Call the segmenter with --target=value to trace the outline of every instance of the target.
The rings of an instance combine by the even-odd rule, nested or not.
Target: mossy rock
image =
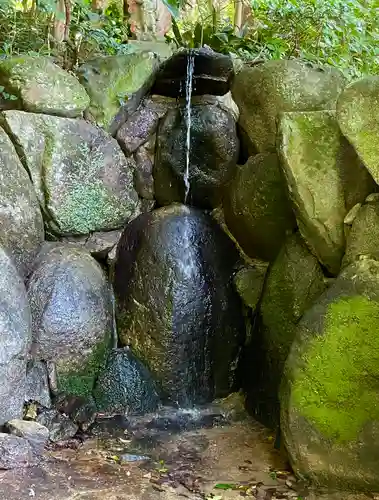
[[[113,324],[113,310],[110,289],[105,274],[100,266],[88,252],[73,245],[50,242],[42,248],[34,264],[34,268],[27,284],[28,295],[32,316],[33,350],[34,358],[50,362],[55,366],[56,378],[54,382],[55,390],[67,395],[89,397],[100,369],[104,363],[111,347]]]
[[[120,228],[140,213],[140,204],[138,196],[134,188],[133,175],[135,164],[133,160],[125,158],[116,140],[112,139],[106,132],[84,121],[12,110],[1,113],[1,118],[4,126],[13,139],[19,154],[30,173],[41,206],[48,232],[63,236],[87,234],[96,231],[108,231]]]
[[[379,262],[364,258],[345,268],[331,286],[305,314],[299,324],[294,342],[287,360],[281,390],[281,424],[284,440],[293,468],[298,475],[309,479],[323,486],[351,488],[375,491],[379,491],[378,466],[379,426],[378,387],[377,380],[379,376],[379,342],[377,333],[379,328]]]
[[[309,251],[299,234],[295,234],[288,237],[275,261],[269,268],[260,305],[260,317],[258,322],[259,334],[255,337],[254,352],[257,358],[255,366],[256,377],[251,377],[253,386],[250,391],[248,399],[249,406],[254,409],[255,414],[261,421],[270,426],[277,425],[279,420],[279,410],[278,391],[285,363],[294,338],[297,324],[304,313],[323,292],[326,286],[321,268],[317,260]]]
[[[347,238],[346,251],[343,260],[343,265],[344,267],[352,263],[362,256],[368,256],[379,261],[379,201],[374,201],[364,204],[358,211],[355,217],[350,231]]]
[[[74,118],[80,116],[84,110],[88,107],[90,100],[88,95],[75,76],[67,72],[52,62],[50,58],[38,56],[17,56],[0,61],[0,84],[4,87],[6,92],[17,97],[16,105],[19,105],[26,111]]]
[[[351,143],[376,182],[379,183],[379,154],[377,145],[377,141],[379,136],[379,121],[374,110],[378,109],[379,103],[379,76],[370,76],[354,82],[347,86],[341,94],[338,100],[337,107],[337,117],[339,125],[343,133]]]
[[[253,310],[256,310],[258,304],[261,296],[266,275],[268,266],[268,263],[263,261],[255,261],[254,265],[240,269],[236,274],[234,278],[235,286],[245,305]]]
[[[337,98],[345,84],[344,76],[337,70],[327,67],[311,66],[297,60],[277,60],[264,63],[252,68],[244,67],[235,77],[232,89],[232,96],[240,110],[240,117],[239,124],[246,134],[251,145],[248,150],[254,149],[258,152],[275,151],[276,147],[277,119],[280,113],[296,111],[315,111],[325,109],[335,109]]]
[[[148,85],[154,74],[158,66],[158,59],[154,53],[145,51],[122,55],[97,57],[88,61],[79,67],[77,73],[80,81],[86,90],[90,98],[89,112],[98,125],[108,130],[113,119],[118,112],[121,105],[128,100],[138,91],[146,85]]]
[[[239,167],[233,179],[225,190],[223,205],[225,221],[230,231],[243,249],[250,257],[261,259],[265,261],[272,261],[278,253],[287,235],[296,227],[296,223],[286,189],[285,180],[280,170],[277,154],[264,153],[251,157],[245,165]]]
[[[344,187],[341,178],[339,160],[340,156],[341,136],[335,117],[335,113],[331,111],[321,111],[317,112],[301,112],[285,113],[281,116],[279,128],[279,148],[282,168],[286,178],[298,225],[301,234],[312,251],[323,265],[333,274],[338,274],[345,246],[344,231],[344,218],[347,211],[345,205]]]

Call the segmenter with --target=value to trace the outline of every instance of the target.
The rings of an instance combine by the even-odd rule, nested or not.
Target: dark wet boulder
[[[132,353],[128,347],[120,349],[114,349],[109,356],[106,365],[98,377],[94,391],[94,395],[98,409],[101,411],[127,414],[153,412],[157,409],[159,402],[159,398],[155,384],[151,376],[146,368]]]
[[[37,422],[45,427],[49,430],[49,437],[50,441],[54,442],[63,441],[73,437],[77,432],[79,428],[67,415],[60,413],[54,409],[50,409],[48,410],[44,410],[39,414],[37,418]]]
[[[233,286],[233,271],[239,255],[232,243],[212,218],[197,210],[180,205],[173,205],[142,215],[126,227],[117,249],[114,284],[117,306],[117,321],[120,340],[124,346],[129,344],[138,357],[148,368],[163,390],[164,397],[180,404],[200,403],[227,395],[233,386],[240,345],[243,340],[244,323],[240,299]]]
[[[111,341],[113,322],[110,290],[105,274],[99,264],[84,249],[52,243],[42,249],[36,261],[35,266],[27,285],[29,301],[31,308],[33,333],[32,354],[33,358],[48,361],[56,368],[50,372],[51,384],[59,392],[72,395],[85,396],[90,395],[99,369],[106,357]]]
[[[27,364],[26,377],[26,385],[25,402],[35,402],[46,408],[51,408],[51,400],[49,387],[47,367],[44,362],[41,362],[33,360],[29,360]]]
[[[192,105],[189,163],[189,182],[190,188],[187,202],[193,205],[204,208],[215,207],[220,201],[222,189],[232,177],[235,171],[239,150],[239,141],[237,135],[235,122],[231,114],[215,105],[200,104]],[[162,121],[158,131],[155,162],[153,171],[155,196],[160,205],[167,205],[173,202],[183,202],[185,193],[186,156],[187,124],[186,109],[184,105],[170,110]]]
[[[379,492],[378,463],[379,435],[378,379],[379,375],[379,261],[363,258],[345,268],[334,282],[304,315],[299,323],[285,368],[281,390],[281,426],[284,442],[292,465],[296,474],[328,488],[336,487]]]
[[[160,67],[157,73],[154,85],[151,90],[152,94],[156,94],[169,97],[178,97],[185,96],[187,75],[188,58],[193,56],[194,62],[192,95],[202,95],[207,94],[224,96],[230,89],[234,74],[233,63],[230,56],[217,53],[207,48],[203,48],[189,51],[186,50],[178,52],[164,62]]]
[[[245,252],[251,257],[271,261],[276,257],[288,233],[292,232],[296,226],[296,222],[287,192],[285,181],[281,171],[279,162],[276,154],[265,153],[257,155],[249,159],[245,165],[238,167],[233,178],[224,194],[223,204],[225,220],[228,228]]]
[[[0,247],[0,357],[0,426],[8,420],[21,417],[26,389],[26,375],[27,357],[31,341],[31,316],[25,287],[9,255]]]

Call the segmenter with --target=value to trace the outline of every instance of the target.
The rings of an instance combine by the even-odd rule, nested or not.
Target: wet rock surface
[[[191,128],[189,162],[189,180],[190,188],[187,203],[204,208],[215,207],[220,201],[222,190],[235,172],[239,149],[239,142],[236,131],[236,125],[232,115],[217,106],[200,104],[192,106],[191,117]],[[156,200],[162,205],[167,205],[173,202],[183,202],[185,193],[186,157],[187,127],[185,106],[175,109],[171,109],[160,124],[157,137],[156,155],[153,173]]]
[[[27,364],[26,377],[26,387],[25,402],[34,402],[38,403],[42,406],[48,408],[51,406],[51,401],[48,377],[46,363],[33,360],[29,360]]]
[[[50,441],[55,442],[59,442],[67,440],[75,436],[79,428],[68,416],[61,413],[54,409],[48,409],[50,410],[45,410],[40,413],[37,418],[37,423],[47,428],[49,432],[49,437]]]
[[[203,48],[189,51],[182,51],[177,53],[163,63],[160,67],[156,75],[155,81],[151,91],[154,94],[170,97],[182,97],[185,93],[187,74],[188,56],[194,56],[193,89],[193,95],[200,95],[207,94],[224,96],[229,90],[234,74],[232,59],[228,56],[216,53],[209,49]]]
[[[149,369],[167,397],[181,404],[210,401],[215,395],[226,396],[235,380],[235,368],[244,329],[240,300],[233,286],[232,275],[239,256],[231,242],[212,218],[199,211],[180,205],[173,205],[142,215],[126,228],[118,246],[115,268],[114,290],[116,295],[118,332],[122,345],[129,345],[138,357]],[[154,266],[145,264],[154,261]]]

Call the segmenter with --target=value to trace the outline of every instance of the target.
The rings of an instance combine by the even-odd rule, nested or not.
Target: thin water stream
[[[186,204],[188,196],[190,189],[190,174],[189,169],[190,163],[191,129],[191,102],[193,86],[193,76],[194,72],[195,58],[193,54],[189,53],[187,60],[186,90],[186,125],[187,129],[186,134],[186,164],[184,176],[185,192],[184,200],[184,204]]]

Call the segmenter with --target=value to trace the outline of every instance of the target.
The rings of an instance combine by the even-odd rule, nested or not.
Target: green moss
[[[111,336],[109,332],[103,341],[99,342],[90,355],[87,360],[83,360],[80,365],[74,366],[70,362],[68,366],[64,363],[57,365],[57,379],[59,391],[65,394],[88,397],[91,396],[95,381],[100,371],[105,365],[108,354],[111,348]]]
[[[360,432],[367,422],[379,420],[378,391],[379,365],[379,303],[371,301],[363,296],[356,296],[351,298],[343,299],[330,305],[325,318],[324,335],[313,340],[305,358],[306,363],[302,372],[295,375],[293,390],[294,405],[325,437],[333,439],[338,442],[357,441]]]

